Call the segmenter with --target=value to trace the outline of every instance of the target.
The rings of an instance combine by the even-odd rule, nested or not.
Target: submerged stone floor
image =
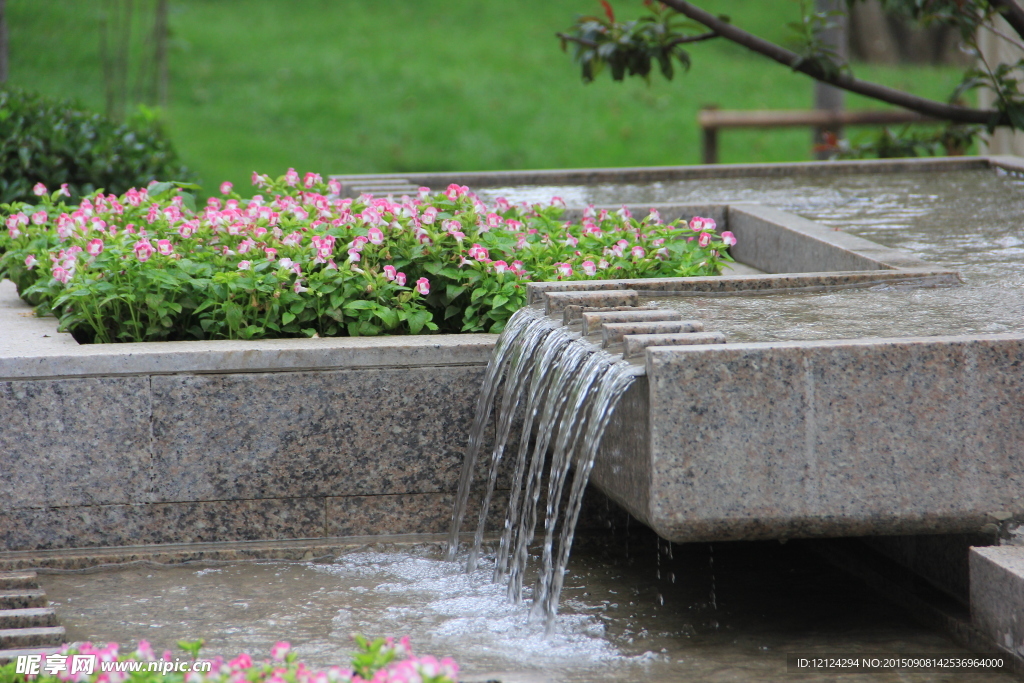
[[[71,638],[132,643],[143,636],[160,651],[181,638],[207,638],[207,655],[246,652],[263,657],[277,639],[289,639],[302,659],[320,667],[337,663],[350,649],[350,633],[409,635],[418,653],[455,656],[470,681],[494,679],[507,683],[551,681],[744,681],[835,680],[832,676],[787,673],[787,653],[898,653],[967,654],[943,636],[920,627],[905,613],[809,552],[806,543],[736,543],[668,545],[633,529],[629,540],[622,528],[601,539],[582,538],[571,559],[557,635],[545,640],[540,623],[527,625],[528,606],[508,605],[503,587],[492,584],[486,567],[467,577],[460,564],[443,562],[439,546],[365,546],[332,559],[301,563],[237,563],[174,566],[136,565],[107,572],[46,574],[40,578]],[[957,681],[964,674],[898,673],[843,675],[842,681]],[[970,681],[1012,681],[1008,673],[971,674]]]

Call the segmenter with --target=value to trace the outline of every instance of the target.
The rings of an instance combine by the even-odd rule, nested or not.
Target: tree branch
[[[997,9],[1000,14],[1014,30],[1019,36],[1024,37],[1024,9],[1013,0],[990,0],[991,5]]]
[[[684,0],[660,0],[666,5],[693,20],[709,28],[714,33],[815,79],[849,91],[917,112],[933,118],[968,124],[987,124],[995,118],[1002,125],[1008,124],[997,110],[978,109],[948,104],[920,97],[882,85],[857,79],[847,73],[827,74],[821,67],[810,61],[805,60],[798,54],[741,29]],[[1020,8],[1011,0],[992,0],[993,4],[1011,5],[1020,12]]]

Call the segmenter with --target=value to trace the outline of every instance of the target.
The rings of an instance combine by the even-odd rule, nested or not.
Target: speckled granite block
[[[603,323],[670,321],[681,320],[682,316],[679,311],[662,309],[647,309],[645,310],[601,312],[588,312],[582,314],[583,326],[582,332],[584,336],[598,332]]]
[[[1024,336],[994,335],[983,337],[935,337],[912,340],[867,340],[746,344],[647,349],[650,451],[636,458],[634,479],[650,481],[649,505],[606,489],[616,480],[602,480],[602,489],[666,538],[677,541],[977,531],[995,510],[1017,516],[1024,510]]]
[[[143,502],[152,500],[149,419],[149,377],[121,378],[0,382],[0,510],[34,507]]]
[[[478,366],[438,368],[413,368],[326,372],[153,377],[154,486],[161,500],[194,500],[447,492],[455,489],[484,370]]]
[[[581,321],[583,313],[611,312],[618,311],[634,311],[655,310],[656,306],[626,306],[604,307],[590,307],[579,305],[568,305],[563,310],[563,324],[567,325]]]
[[[634,290],[594,288],[595,290],[566,292],[555,292],[545,293],[544,299],[546,315],[561,314],[567,305],[579,305],[591,307],[635,306],[639,304],[639,294]]]
[[[996,644],[1020,658],[1024,658],[1024,548],[1013,546],[993,546],[970,549],[970,596],[971,614],[974,625],[988,635]]]
[[[327,499],[327,534],[333,536],[343,536],[377,534],[446,533],[450,529],[455,495],[450,493],[337,497]],[[488,530],[493,532],[502,522],[507,496],[506,491],[496,491],[490,507]],[[480,497],[472,497],[462,530],[475,531],[479,513]]]
[[[703,323],[699,321],[686,321],[674,320],[643,322],[611,322],[602,324],[601,329],[603,347],[622,342],[624,335],[643,334],[677,334],[703,331]]]
[[[646,348],[656,346],[672,346],[710,344],[723,344],[727,342],[725,334],[718,332],[694,332],[692,333],[664,334],[645,334],[623,335],[623,341],[624,347],[623,358],[631,358],[643,355]]]
[[[285,498],[257,500],[188,502],[132,505],[109,505],[0,511],[0,550],[18,550],[102,546],[317,537],[324,536],[325,522],[325,500],[310,498]]]

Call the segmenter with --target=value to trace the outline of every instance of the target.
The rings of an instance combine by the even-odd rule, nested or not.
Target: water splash
[[[448,558],[453,560],[458,550],[458,534],[465,514],[484,431],[489,422],[500,382],[504,381],[487,481],[473,544],[467,559],[467,571],[475,571],[485,531],[487,515],[497,482],[498,471],[520,407],[525,407],[504,525],[492,577],[496,583],[508,577],[508,598],[515,603],[522,602],[530,545],[534,539],[541,496],[545,494],[544,535],[538,577],[532,595],[531,617],[544,618],[548,633],[553,632],[559,599],[585,489],[602,437],[616,405],[637,375],[634,366],[589,344],[535,308],[524,308],[514,314],[499,339],[487,370],[462,471],[449,540]],[[570,471],[575,471],[566,497],[565,490]]]

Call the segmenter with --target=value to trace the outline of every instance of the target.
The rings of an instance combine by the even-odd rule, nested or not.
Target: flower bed
[[[64,191],[35,186],[39,205],[2,205],[7,232],[0,232],[0,275],[12,278],[21,296],[43,314],[51,312],[82,342],[114,342],[456,332],[501,332],[509,316],[526,302],[525,280],[669,277],[719,274],[734,238],[728,231],[718,235],[710,218],[663,223],[656,211],[639,221],[625,208],[612,212],[587,207],[579,224],[561,221],[564,205],[556,196],[548,206],[513,205],[500,198],[489,208],[464,186],[452,185],[441,194],[422,187],[415,198],[339,198],[340,183],[292,170],[276,180],[255,173],[252,180],[262,193],[244,201],[227,182],[220,186],[224,199],[212,198],[198,210],[189,184],[158,183],[117,196],[94,193],[74,208],[63,204]]]
[[[122,655],[116,642],[102,647],[87,643],[64,646],[58,655],[41,657],[31,672],[19,671],[17,660],[0,667],[0,683],[63,683],[69,681],[80,683],[154,683],[158,681],[173,683],[457,683],[458,666],[453,659],[413,655],[407,636],[396,643],[392,638],[379,638],[372,641],[357,635],[355,639],[359,649],[348,666],[334,666],[324,671],[316,671],[299,662],[288,642],[279,642],[272,647],[270,660],[255,663],[250,655],[243,653],[227,662],[220,657],[204,661],[197,657],[204,641],[180,641],[179,645],[193,657],[191,662],[172,661],[172,652],[166,651],[158,659],[147,641],[142,640],[134,652]],[[86,657],[74,659],[77,654]]]

